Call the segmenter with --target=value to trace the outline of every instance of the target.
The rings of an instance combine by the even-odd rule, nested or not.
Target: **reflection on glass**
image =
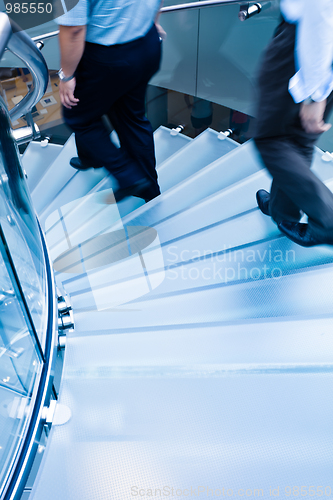
[[[252,137],[255,129],[255,119],[251,116],[209,100],[196,96],[156,87],[150,86],[148,90],[147,111],[147,115],[152,124],[154,129],[157,129],[161,124],[171,129],[181,125],[183,129],[180,135],[185,135],[194,139],[209,127],[218,132],[231,130],[230,138],[237,142],[242,144]]]
[[[12,464],[21,445],[31,414],[33,405],[31,403],[34,398],[34,392],[37,387],[36,380],[40,373],[42,364],[37,352],[32,333],[26,323],[22,310],[21,298],[16,295],[7,269],[8,263],[3,260],[4,248],[0,254],[0,485],[4,483],[6,477],[10,472]]]

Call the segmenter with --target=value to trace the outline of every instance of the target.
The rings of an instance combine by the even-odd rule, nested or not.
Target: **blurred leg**
[[[302,128],[299,117],[300,105],[294,102],[288,90],[288,82],[295,72],[294,53],[295,27],[284,22],[278,29],[275,37],[267,49],[259,77],[259,103],[257,115],[258,121],[255,142],[265,165],[273,178],[270,206],[271,216],[277,223],[283,220],[297,222],[300,218],[302,210],[308,215],[310,228],[313,234],[319,237],[333,234],[333,195],[323,183],[310,170],[315,142],[319,136],[312,134],[307,134]]]
[[[146,86],[150,75],[146,75],[145,68],[139,63],[143,56],[142,46],[146,38],[121,46],[104,47],[93,44],[86,44],[85,52],[76,71],[77,83],[75,94],[81,101],[71,109],[64,109],[64,115],[66,122],[75,132],[76,142],[79,156],[104,166],[115,176],[122,188],[130,186],[134,183],[148,176],[146,171],[150,164],[151,175],[153,178],[154,166],[154,152],[150,125],[144,115],[144,95],[142,79],[145,78]],[[122,149],[117,149],[110,140],[109,133],[102,120],[102,116],[118,101],[115,109],[124,104],[125,123],[128,127],[117,126],[122,144]],[[143,130],[150,142],[148,167],[143,168],[142,154],[137,155],[137,149],[131,146],[135,134],[131,133],[131,119],[133,123],[134,132]],[[127,95],[131,96],[137,87],[140,91],[138,95],[133,94],[133,99],[140,97],[134,114],[130,115],[130,106],[126,107],[126,101],[120,100]],[[155,187],[154,195],[159,194],[159,190]],[[114,120],[118,121],[115,114]],[[140,112],[142,117],[140,124]]]
[[[146,84],[144,84],[122,97],[113,105],[108,115],[117,133],[121,143],[121,149],[126,151],[140,166],[143,173],[152,183],[151,193],[151,197],[157,196],[160,192],[157,180],[155,153],[152,128],[149,121],[145,116],[145,107],[144,103],[146,88]]]
[[[146,107],[145,102],[147,86],[149,81],[159,68],[161,56],[161,44],[157,33],[155,27],[153,27],[142,42],[131,54],[131,59],[130,63],[139,79],[138,83],[116,100],[109,109],[107,114],[118,135],[121,144],[121,148],[127,151],[130,156],[138,163],[145,177],[151,181],[151,187],[147,192],[147,200],[161,194],[157,181],[155,153],[152,127],[146,116]]]

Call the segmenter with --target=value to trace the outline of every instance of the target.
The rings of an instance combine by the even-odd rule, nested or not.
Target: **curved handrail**
[[[31,110],[42,97],[47,89],[48,81],[48,70],[46,62],[43,56],[30,37],[10,20],[5,13],[0,13],[0,59],[6,47],[15,55],[23,61],[31,73],[33,78],[33,84],[22,100],[9,112],[11,120],[15,120],[30,112]]]
[[[202,8],[215,6],[229,4],[240,4],[245,3],[241,0],[204,0],[200,1],[181,4],[164,7],[160,10],[161,13],[178,11],[181,10],[188,10]],[[265,2],[271,0],[262,0]]]
[[[165,13],[186,10],[196,9],[215,6],[221,5],[232,4],[238,4],[240,5],[244,2],[241,0],[203,0],[201,1],[181,4],[164,7],[160,9],[160,13]],[[36,43],[58,36],[59,30],[51,32],[33,37],[32,40]],[[270,3],[271,0],[261,0],[261,3]]]
[[[12,34],[12,30],[11,25],[9,19],[7,15],[1,12],[0,15],[0,58],[1,58],[7,46],[7,44]]]
[[[47,33],[43,35],[37,36],[31,38],[33,42],[38,43],[36,42],[40,42],[44,40],[53,38],[59,35],[59,30],[55,30],[55,31]]]

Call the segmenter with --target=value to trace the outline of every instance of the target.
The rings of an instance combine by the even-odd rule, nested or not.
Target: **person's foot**
[[[325,244],[333,245],[333,238],[318,238],[311,234],[308,224],[304,223],[298,223],[286,221],[283,221],[278,224],[278,227],[282,233],[286,235],[289,239],[298,244],[304,247],[310,247],[318,245]]]
[[[264,215],[270,216],[269,205],[270,199],[270,195],[266,190],[262,189],[261,189],[257,191],[256,196],[257,203],[259,208]]]
[[[79,157],[72,157],[70,161],[70,165],[74,168],[78,170],[86,170],[90,168],[101,168],[102,166],[103,165],[98,165],[94,162],[87,160],[82,161]]]
[[[132,185],[124,188],[119,188],[118,190],[114,191],[113,195],[116,202],[118,202],[129,196],[133,196],[141,198],[146,200],[145,195],[145,191],[149,188],[151,184],[149,180],[145,179],[141,179]]]
[[[147,204],[150,201],[154,199],[162,193],[158,193],[160,194],[156,194],[152,196],[150,195],[151,196],[144,195],[144,199]]]

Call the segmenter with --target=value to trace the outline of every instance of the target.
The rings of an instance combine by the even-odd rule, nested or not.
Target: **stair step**
[[[58,194],[64,187],[77,173],[69,164],[71,157],[76,156],[76,149],[74,133],[68,140],[60,153],[48,170],[47,175],[44,176],[32,192],[32,199],[35,207],[38,214],[54,200]]]
[[[22,165],[27,174],[27,181],[30,192],[32,192],[53,163],[61,152],[63,146],[49,143],[46,147],[41,147],[41,142],[33,141],[32,140],[26,149],[21,159]]]
[[[195,173],[155,199],[123,218],[122,222],[125,224],[153,226],[161,221],[181,212],[237,182],[241,181],[248,176],[261,170],[263,166],[257,151],[252,140],[232,151]]]
[[[159,181],[163,192],[166,191],[223,156],[241,145],[226,137],[222,140],[219,139],[220,135],[215,131],[211,129],[207,129],[190,143],[185,146],[177,153],[173,155],[161,165],[158,171]]]
[[[208,129],[193,140],[186,137],[180,134],[174,137],[170,136],[170,130],[160,127],[155,133],[157,166],[158,180],[162,193],[174,188],[177,184],[182,182],[212,162],[237,148],[239,144],[232,140],[227,138],[221,140],[217,138],[219,134],[211,129]],[[130,198],[119,204],[119,210],[122,218],[123,218],[146,204],[136,198]],[[175,139],[181,142],[169,147]]]
[[[67,498],[69,491],[75,492],[73,498],[91,498],[85,492],[98,481],[98,497],[114,500],[129,498],[129,491],[136,493],[141,488],[154,492],[166,487],[175,492],[182,490],[186,496],[190,487],[197,492],[200,484],[214,491],[221,490],[242,494],[250,488],[263,491],[264,499],[275,486],[282,492],[295,481],[301,486],[305,472],[310,484],[329,485],[331,476],[331,451],[333,444],[331,429],[332,400],[331,389],[333,378],[330,361],[325,349],[332,350],[327,338],[329,334],[327,322],[319,323],[318,336],[308,329],[305,322],[280,323],[272,328],[270,323],[257,323],[257,331],[262,328],[267,331],[267,336],[256,335],[256,330],[245,327],[243,336],[235,329],[158,331],[116,334],[109,329],[110,335],[82,335],[80,329],[77,336],[68,338],[60,403],[69,405],[73,410],[72,419],[64,426],[53,427],[51,441],[32,495],[32,500]],[[315,362],[304,365],[288,355],[288,345],[297,359],[310,360],[313,346]],[[234,341],[233,333],[244,347],[233,351],[228,342]],[[264,351],[271,364],[262,363],[259,351]],[[233,366],[237,351],[245,363]],[[246,362],[252,352],[257,362],[249,366]],[[282,480],[276,483],[277,474],[282,474]],[[313,421],[319,430],[314,434]],[[246,345],[251,349],[247,356]],[[59,476],[67,479],[59,482]]]
[[[122,221],[123,225],[138,225],[154,227],[162,221],[199,203],[207,198],[207,202],[216,193],[237,182],[241,182],[247,177],[264,168],[253,141],[251,140],[226,156],[214,162],[178,185],[174,189],[164,193],[155,200],[124,217]],[[312,171],[313,170],[323,182],[333,177],[333,170],[332,163],[328,163],[322,160],[322,151],[315,147]],[[265,185],[258,184],[253,189],[251,196],[252,203],[256,206],[255,195],[255,190],[262,188],[268,189],[267,180],[263,181]],[[238,201],[243,206],[243,196],[248,197],[244,192]],[[233,205],[237,214],[237,204]],[[263,174],[265,179],[268,174]],[[213,219],[217,215],[212,214]],[[200,220],[199,215],[196,220]]]
[[[50,198],[48,204],[44,203],[39,214],[43,227],[47,218],[53,211],[70,202],[74,199],[80,198],[90,193],[110,188],[115,189],[117,185],[116,181],[108,173],[105,169],[92,169],[82,172],[76,171],[68,165],[68,168],[62,167],[65,183],[65,185],[54,195],[54,199]],[[175,137],[170,135],[170,129],[161,127],[154,132],[154,137],[157,159],[157,168],[165,160],[185,145],[193,140],[186,136],[179,134]],[[127,215],[144,204],[143,200],[132,197],[123,201],[119,206],[121,216]],[[69,144],[66,149],[70,147],[70,157],[76,156],[76,149],[73,151],[72,137]],[[64,164],[65,159],[62,155],[59,159]],[[53,170],[58,169],[55,163]],[[118,140],[114,136],[113,141]]]
[[[100,322],[97,329],[89,330],[85,322],[88,313],[76,313],[76,329],[72,332],[72,337],[92,338],[96,337],[103,343],[102,335],[114,337],[113,348],[108,354],[110,366],[141,366],[178,367],[185,363],[189,365],[224,365],[226,370],[230,369],[263,370],[285,365],[296,366],[332,365],[332,349],[331,335],[332,315],[326,318],[290,320],[281,319],[275,320],[260,319],[252,322],[240,322],[232,324],[216,323],[181,325],[174,325],[170,328],[166,327],[144,329],[140,326],[129,328],[124,325],[117,329],[109,321]]]
[[[276,268],[271,260],[266,262],[273,248],[276,256],[279,251],[281,234],[271,220],[261,214],[256,206],[255,193],[260,187],[269,188],[270,180],[265,171],[260,171],[255,174],[193,207],[157,224],[158,239],[142,254],[145,260],[149,254],[150,261],[154,261],[159,251],[163,257],[164,265],[154,266],[150,276],[155,278],[155,286],[146,289],[141,295],[150,292],[149,297],[166,293],[176,293],[194,287],[218,284],[224,279],[230,282],[237,281],[237,270],[239,265],[242,270],[242,277],[256,267],[253,263],[243,266],[241,260],[246,252],[244,247],[251,245],[249,252],[255,253],[260,269],[265,265],[268,272],[288,272],[296,268],[301,268],[308,265],[309,261],[314,265],[330,262],[332,254],[328,248],[328,252],[323,252],[317,248],[307,250],[287,242],[295,248],[289,252],[296,256],[294,261],[283,263],[282,270]],[[89,288],[105,288],[109,291],[102,298],[108,302],[101,305],[100,298],[98,308],[112,306],[119,298],[117,288],[122,287],[126,298],[125,288],[131,288],[131,293],[125,301],[132,300],[140,296],[140,292],[133,289],[142,281],[142,267],[137,268],[133,275],[127,273],[132,271],[127,258],[124,262],[120,262],[89,272]],[[58,276],[69,293],[75,293],[74,301],[77,308],[92,307],[96,293],[84,292],[87,287],[87,279],[84,273],[81,278],[78,270],[75,279],[71,280],[71,274]],[[88,226],[80,225],[81,241],[97,235],[95,222],[92,224],[95,233],[89,232]],[[229,258],[234,263],[221,265],[221,255],[214,256],[218,253],[228,252]],[[100,255],[107,259],[108,249],[104,252],[99,248]],[[332,174],[331,169],[324,170],[321,175]],[[107,211],[102,216],[109,221],[111,218]],[[162,251],[157,250],[162,242]],[[69,228],[74,226],[69,220]],[[222,270],[216,274],[215,268]],[[77,232],[75,241],[79,241]],[[131,223],[125,224],[130,229]],[[67,224],[65,218],[62,224]],[[236,255],[241,252],[241,257]],[[163,282],[164,273],[166,277]]]
[[[82,241],[92,237],[82,220],[80,214],[77,209],[79,206],[81,211],[90,212],[88,207],[91,202],[91,198],[89,195],[85,203],[84,197],[79,197],[74,201],[70,201],[63,205],[61,203],[66,200],[73,200],[73,192],[83,195],[82,194],[90,189],[91,196],[95,191],[99,203],[103,203],[103,195],[106,200],[111,190],[114,186],[112,177],[103,178],[99,177],[99,170],[105,169],[98,169],[97,171],[77,172],[57,196],[42,213],[41,218],[44,227],[45,224],[47,240],[51,249],[51,254],[54,254],[52,248],[53,248],[55,239],[62,239],[63,235],[54,237],[50,235],[50,228],[54,227],[54,220],[60,220],[64,213],[75,212],[74,217],[77,221],[75,230],[86,234],[82,234]],[[259,168],[253,159],[248,159],[245,165],[242,169],[236,170],[229,169],[223,177],[223,183],[227,185],[232,182],[239,179],[248,172],[251,173]],[[132,197],[117,205],[118,222],[130,211],[143,204],[143,200]],[[100,179],[100,183],[91,190],[95,178]],[[101,211],[103,217],[109,214],[109,210]],[[61,224],[57,224],[54,229],[57,231]],[[114,219],[110,218],[108,223],[111,224]],[[150,203],[153,203],[162,197],[159,197]],[[221,167],[218,164],[215,168]],[[217,187],[215,182],[214,190]],[[163,190],[163,183],[160,188]],[[221,168],[219,175],[221,178]],[[72,216],[67,214],[67,218]],[[90,185],[89,179],[92,181]],[[240,147],[237,152],[241,150]],[[226,159],[228,155],[224,157]]]
[[[124,217],[121,210],[123,203],[116,204],[120,215],[127,225],[134,225],[153,226],[158,221],[163,220],[171,215],[187,208],[204,197],[226,187],[259,170],[261,166],[254,151],[252,143],[240,148],[214,163],[193,176],[188,180],[166,193],[153,200],[144,206],[139,208],[134,214]],[[93,198],[87,197],[87,199],[81,198],[62,206],[61,210],[67,213],[71,210],[77,213],[75,206],[84,207],[86,203],[88,208],[84,208],[86,214],[90,212],[88,207]],[[82,233],[81,242],[93,236],[79,217],[76,224],[76,230]],[[46,220],[47,234],[48,239],[50,229],[53,225],[53,217],[59,218],[59,215],[49,214],[50,208],[47,212],[50,221]],[[109,219],[109,223],[115,229],[124,227],[118,216],[118,219]],[[96,200],[107,198],[108,194],[106,189],[105,195],[96,193]],[[51,249],[55,241],[52,236],[48,241]],[[70,194],[70,185],[64,189]],[[107,185],[102,180],[103,190]],[[101,216],[106,218],[107,210]],[[241,167],[236,168],[237,162]]]
[[[88,279],[86,275],[72,279],[71,274],[66,278],[62,275],[62,282],[67,292],[71,294],[74,309],[79,310],[97,305],[99,309],[115,307],[135,299],[143,300],[148,291],[147,300],[152,301],[158,299],[223,286],[223,287],[257,281],[264,287],[264,281],[278,280],[283,276],[307,271],[310,265],[314,269],[324,265],[333,265],[333,250],[329,245],[308,249],[295,245],[281,235],[272,223],[267,219],[271,229],[270,235],[260,219],[261,214],[255,212],[246,217],[241,217],[216,227],[214,232],[207,231],[197,234],[197,239],[190,237],[162,247],[162,264],[154,266],[150,263],[156,261],[160,251],[157,247],[149,252],[143,251],[141,258],[146,264],[147,274],[146,279],[152,286],[144,288],[145,280],[139,266],[135,266],[135,260],[139,260],[139,256],[133,256],[131,263],[125,261],[89,272]],[[249,234],[247,242],[245,227],[254,228]],[[266,301],[263,296],[262,301],[264,307]],[[158,287],[153,285],[158,280]],[[126,296],[126,291],[131,294]],[[122,295],[118,294],[121,289]]]
[[[166,238],[162,226],[160,230],[160,238],[156,238],[149,248],[142,250],[140,256],[133,254],[132,258],[90,271],[87,277],[78,271],[75,277],[70,273],[67,278],[62,273],[61,280],[68,293],[72,295],[73,304],[76,309],[92,308],[105,309],[126,303],[149,293],[149,301],[206,288],[229,285],[240,282],[260,281],[264,287],[263,280],[272,280],[279,279],[284,275],[314,266],[333,264],[333,250],[331,246],[322,246],[306,249],[295,244],[283,237],[273,222],[256,208],[246,212],[171,240]],[[105,253],[99,248],[100,256],[106,264],[110,250],[106,248]],[[145,273],[138,264],[140,260],[145,263]],[[119,245],[131,245],[131,240],[125,241]],[[333,190],[333,180],[327,183]]]
[[[325,317],[331,314],[333,303],[331,284],[333,277],[333,268],[331,263],[313,269],[309,268],[282,276],[276,273],[273,278],[269,273],[267,279],[262,273],[258,280],[256,274],[250,279],[227,283],[223,282],[223,275],[217,284],[205,284],[175,293],[157,295],[155,299],[145,292],[143,279],[127,283],[130,293],[142,296],[126,304],[124,299],[125,293],[125,284],[123,288],[119,283],[101,288],[96,287],[93,292],[79,295],[71,294],[71,298],[76,314],[87,311],[86,329],[93,328],[98,331],[106,321],[114,328],[142,328],[171,327],[175,325],[192,325],[217,322],[230,323],[254,321],[262,319],[301,319]],[[108,301],[102,299],[109,293]],[[255,267],[259,269],[259,264],[255,261]],[[121,296],[116,297],[116,289]],[[317,290],[315,295],[312,290]]]
[[[170,129],[161,125],[154,133],[155,148],[156,162],[157,168],[165,161],[170,157],[176,153],[181,149],[188,143],[192,141],[191,138],[180,133],[176,135],[172,135]]]

